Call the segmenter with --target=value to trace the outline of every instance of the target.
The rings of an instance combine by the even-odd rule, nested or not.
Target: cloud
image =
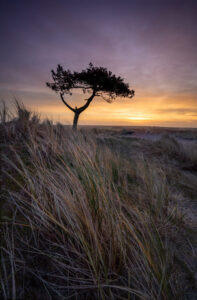
[[[159,109],[155,110],[156,113],[161,114],[175,114],[180,115],[193,116],[197,116],[197,110],[196,108],[190,109],[192,108],[162,108],[164,109]]]

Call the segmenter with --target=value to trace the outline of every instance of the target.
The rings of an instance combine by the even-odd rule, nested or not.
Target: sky
[[[106,67],[118,76],[123,77],[135,91],[135,97],[131,99],[117,99],[110,104],[99,98],[95,98],[87,110],[80,115],[79,123],[94,125],[150,126],[197,127],[197,0],[191,0],[104,0],[55,0],[27,0],[5,0],[0,2],[0,98],[10,105],[14,98],[19,99],[28,107],[46,117],[65,124],[72,124],[73,113],[67,109],[61,101],[59,95],[46,86],[46,82],[51,81],[51,70],[56,68],[59,63],[66,69],[79,71],[86,68],[90,61],[96,66]],[[75,106],[84,104],[84,94],[74,91],[72,96],[66,99],[71,105]]]

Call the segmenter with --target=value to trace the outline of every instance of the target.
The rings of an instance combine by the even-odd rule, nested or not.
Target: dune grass
[[[157,159],[150,160],[140,151],[135,157],[122,155],[121,151],[116,151],[106,143],[100,141],[97,132],[82,130],[76,133],[60,124],[54,125],[49,121],[41,122],[38,116],[30,112],[17,102],[17,115],[10,117],[5,105],[1,113],[1,145],[2,151],[1,160],[2,164],[1,219],[1,288],[0,293],[2,299],[153,299],[186,299],[188,290],[194,290],[194,274],[186,258],[192,255],[191,245],[193,236],[192,228],[188,227],[184,213],[178,209],[177,202],[184,197],[182,188],[177,189],[166,164]],[[180,149],[174,141],[166,138],[155,145],[157,154],[165,152],[169,159],[175,156],[179,159],[190,157],[191,163],[196,163],[196,152],[192,149]]]

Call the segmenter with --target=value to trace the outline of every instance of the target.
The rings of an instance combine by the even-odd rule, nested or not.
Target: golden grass
[[[49,121],[40,123],[38,117],[28,111],[17,102],[17,117],[10,122],[6,122],[6,114],[4,109],[1,126],[2,138],[1,143],[4,150],[2,156],[3,201],[1,207],[1,299],[158,299],[183,299],[184,294],[191,285],[188,279],[188,270],[179,263],[185,254],[180,252],[176,245],[184,245],[185,229],[184,217],[177,209],[177,195],[169,181],[165,167],[157,161],[150,161],[141,153],[133,160],[119,154],[104,143],[100,143],[96,134],[91,131],[74,132],[60,125],[54,125]],[[158,146],[160,150],[164,148],[171,155],[178,151],[174,142],[167,146],[166,141]]]

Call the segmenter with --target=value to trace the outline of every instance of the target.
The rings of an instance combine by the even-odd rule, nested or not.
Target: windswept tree
[[[101,67],[95,67],[91,62],[88,68],[79,72],[72,72],[69,70],[64,70],[62,66],[58,65],[56,72],[53,69],[52,72],[53,83],[46,83],[48,87],[49,87],[56,92],[59,93],[62,101],[74,114],[73,129],[76,129],[79,117],[82,112],[87,109],[90,104],[95,97],[101,97],[105,100],[110,103],[117,97],[123,97],[132,98],[134,95],[134,90],[129,89],[129,84],[125,83],[123,79],[113,74],[105,68]],[[72,91],[75,89],[82,89],[83,93],[88,93],[90,96],[85,100],[86,102],[83,106],[74,108],[68,104],[68,103],[65,99],[66,94],[72,95]]]

